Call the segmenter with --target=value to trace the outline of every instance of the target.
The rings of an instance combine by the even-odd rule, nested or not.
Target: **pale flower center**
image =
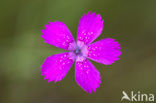
[[[86,58],[88,55],[88,46],[83,43],[85,42],[79,41],[77,43],[70,45],[70,50],[73,52],[70,52],[70,56],[72,56],[70,58],[74,60],[75,58],[76,60],[77,61],[83,61],[85,58],[86,60]]]

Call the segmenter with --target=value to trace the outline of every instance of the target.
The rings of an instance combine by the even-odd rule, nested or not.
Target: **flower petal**
[[[84,16],[82,16],[79,22],[78,29],[77,37],[77,41],[83,41],[85,45],[86,43],[86,45],[88,44],[95,40],[101,33],[103,28],[103,20],[101,20],[101,18],[100,14],[97,14],[97,15],[94,13],[91,14],[90,11],[88,14],[84,14]]]
[[[42,65],[41,67],[42,75],[46,76],[45,77],[44,79],[48,79],[48,82],[54,81],[56,82],[62,80],[65,76],[71,67],[75,58],[75,55],[74,55],[70,53],[59,53],[61,54],[57,54],[47,57],[45,61]]]
[[[117,41],[114,40],[116,39],[109,38],[105,38],[107,39],[103,39],[92,44],[88,46],[88,58],[89,58],[95,61],[106,65],[110,65],[111,64],[115,62],[113,61],[119,60],[119,57],[121,54],[120,48],[121,50],[120,45]]]
[[[95,93],[96,89],[97,88],[98,88],[101,82],[100,78],[100,74],[89,60],[86,59],[82,61],[76,61],[75,76],[76,81],[80,87],[86,91],[86,92],[91,93],[92,93],[93,90]]]
[[[45,42],[49,44],[57,47],[60,48],[67,50],[72,50],[76,48],[74,48],[75,46],[75,42],[73,37],[66,25],[62,22],[57,21],[55,22],[49,22],[49,24],[44,26],[47,28],[43,30],[40,31],[44,34],[40,36],[45,40]]]

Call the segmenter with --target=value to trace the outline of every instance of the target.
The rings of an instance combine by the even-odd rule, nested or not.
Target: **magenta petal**
[[[88,58],[89,58],[95,61],[106,65],[110,65],[111,64],[115,62],[113,61],[119,60],[119,57],[121,54],[120,48],[121,50],[120,45],[117,41],[114,40],[116,39],[109,38],[105,38],[107,39],[103,39],[92,44],[88,46]]]
[[[73,63],[74,59],[70,53],[59,53],[61,54],[57,54],[47,57],[45,61],[42,65],[41,67],[42,75],[46,76],[45,77],[45,79],[48,79],[48,82],[54,81],[56,82],[62,80],[65,76],[71,67]]]
[[[86,91],[86,92],[91,93],[92,93],[93,90],[95,93],[96,89],[97,88],[98,88],[101,82],[100,78],[100,74],[89,60],[86,59],[82,61],[76,61],[75,73],[75,77],[76,81],[80,87]]]
[[[49,24],[47,25],[45,25],[45,29],[43,30],[41,30],[43,34],[43,35],[40,36],[45,40],[46,44],[47,43],[54,46],[67,50],[71,50],[74,49],[75,46],[72,45],[75,45],[75,42],[73,37],[66,25],[62,22],[57,21],[55,22],[49,22]]]
[[[91,14],[90,11],[88,14],[84,14],[84,16],[82,16],[79,22],[78,29],[77,37],[77,41],[83,41],[85,45],[86,43],[86,45],[88,44],[95,40],[101,33],[103,28],[103,20],[101,20],[101,18],[100,14],[97,14],[97,15],[94,13]]]

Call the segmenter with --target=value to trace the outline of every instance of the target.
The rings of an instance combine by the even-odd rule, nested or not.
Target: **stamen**
[[[81,53],[81,49],[77,46],[75,51],[76,55],[82,54]]]

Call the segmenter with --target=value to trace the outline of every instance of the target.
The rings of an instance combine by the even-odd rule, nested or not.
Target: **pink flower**
[[[109,65],[113,63],[117,60],[119,60],[119,56],[121,55],[120,46],[120,45],[115,39],[109,38],[103,39],[98,41],[94,43],[91,43],[101,34],[103,27],[103,20],[101,20],[101,16],[99,14],[91,13],[89,12],[88,14],[84,14],[81,18],[79,22],[76,43],[72,35],[66,25],[62,22],[57,21],[55,22],[51,22],[50,21],[48,25],[45,25],[45,29],[40,31],[44,34],[40,36],[45,40],[45,42],[49,44],[69,51],[64,53],[57,54],[47,57],[41,67],[42,75],[46,78],[44,79],[48,79],[48,82],[55,81],[55,83],[63,79],[71,67],[74,61],[76,61],[75,66],[75,79],[79,86],[84,90],[89,93],[92,93],[92,91],[96,92],[96,88],[98,88],[101,82],[100,75],[100,73],[88,59],[90,59],[99,63],[106,64],[104,65]]]

